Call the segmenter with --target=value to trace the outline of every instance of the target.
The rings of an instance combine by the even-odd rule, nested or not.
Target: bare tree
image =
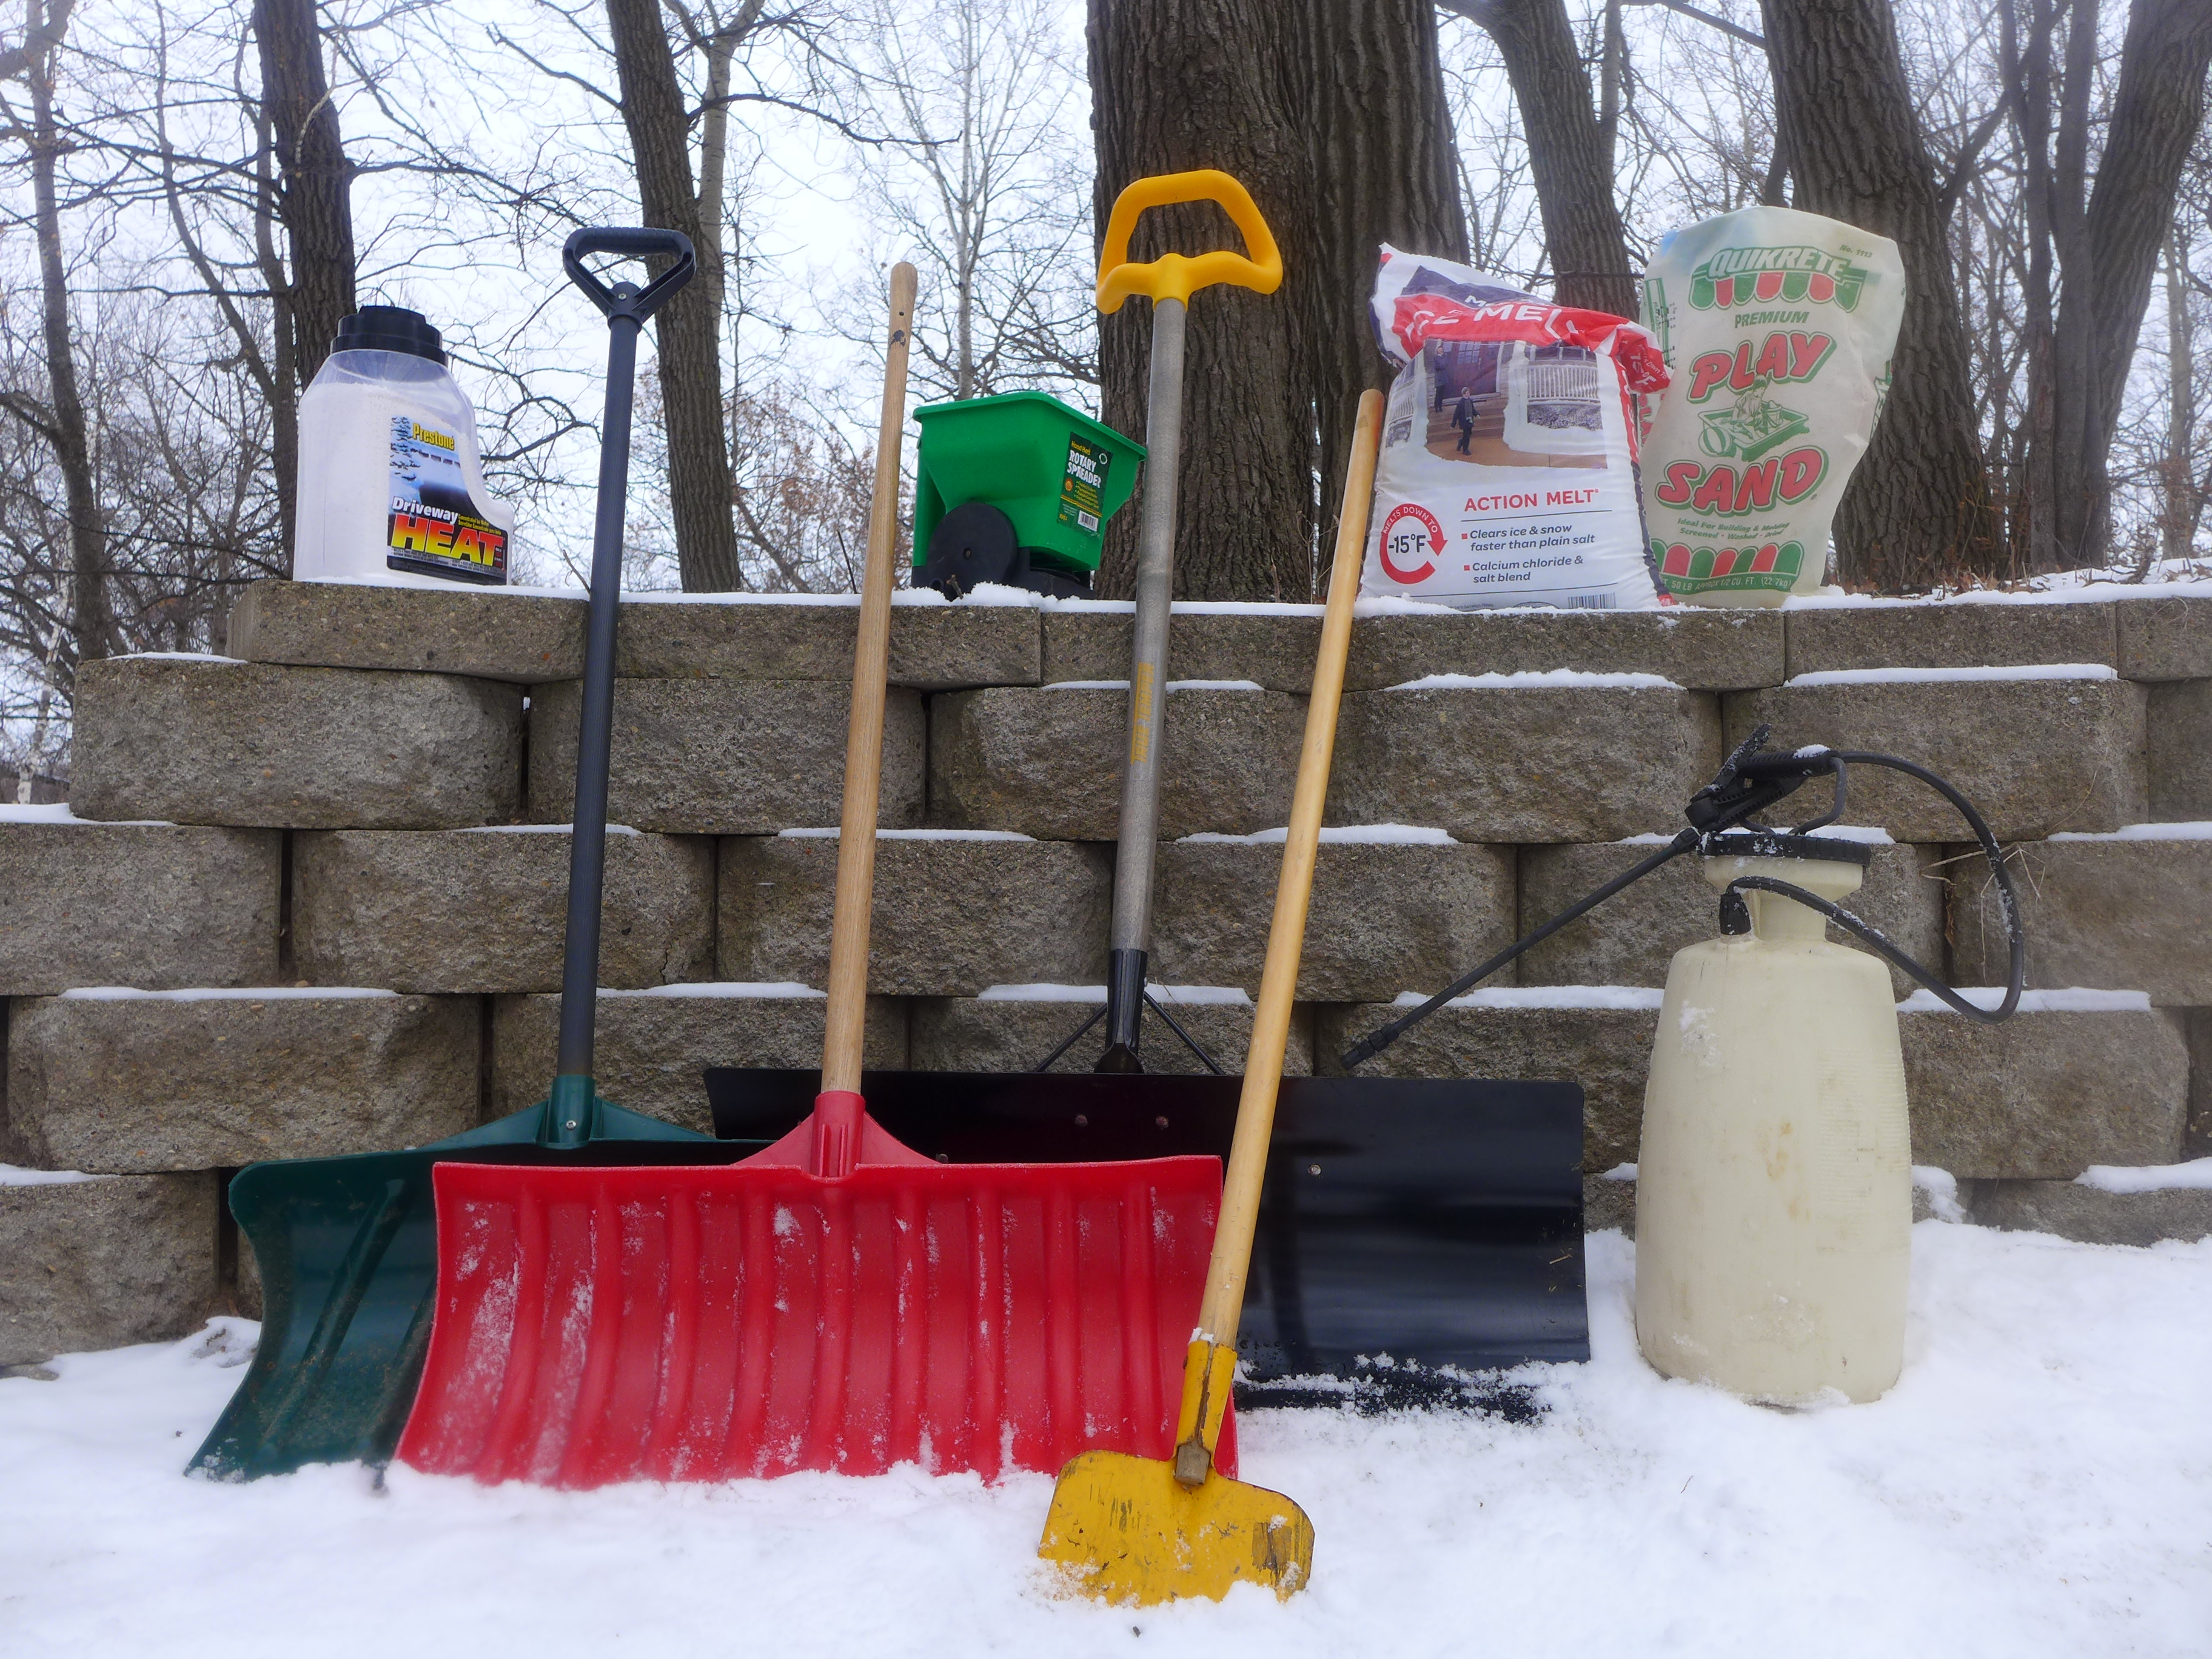
[[[1089,185],[1085,161],[1063,137],[1073,78],[1060,59],[1056,8],[1048,0],[931,0],[924,6],[868,0],[858,14],[856,119],[886,142],[858,149],[871,220],[916,259],[923,281],[915,331],[917,379],[936,395],[962,399],[1030,385],[1059,390],[1095,380],[1090,274],[1085,252]],[[845,321],[855,338],[872,339],[881,329],[871,310]]]
[[[1905,271],[1906,301],[1887,398],[1865,458],[1842,500],[1836,521],[1838,566],[1845,583],[1915,588],[1998,567],[1996,530],[1968,376],[1969,349],[1954,282],[1942,191],[1905,69],[1889,0],[1762,0],[1767,50],[1776,91],[1780,138],[1796,187],[1793,204],[1890,238],[1898,244]]]
[[[669,490],[684,587],[688,591],[727,591],[742,586],[732,509],[732,482],[723,431],[720,270],[675,296],[655,318],[658,371],[667,441]],[[620,111],[632,145],[645,223],[680,232],[691,240],[703,264],[720,266],[720,202],[705,200],[694,178],[690,153],[694,112],[686,105],[659,0],[607,0],[606,10],[621,94]],[[762,9],[756,0],[746,0],[744,26],[749,27]]]
[[[1299,350],[1318,439],[1318,502],[1324,514],[1340,501],[1358,395],[1370,386],[1387,386],[1391,374],[1366,319],[1380,243],[1463,259],[1468,253],[1468,234],[1443,78],[1435,7],[1431,0],[1292,0],[1289,79],[1303,93],[1298,123],[1305,137],[1313,188],[1312,213],[1293,235],[1304,255],[1286,260],[1286,288],[1298,314]]]
[[[0,100],[0,116],[28,155],[34,200],[34,230],[40,269],[46,388],[43,398],[25,387],[10,388],[0,399],[8,410],[50,445],[65,480],[70,572],[70,629],[74,661],[109,655],[118,643],[107,592],[108,538],[95,488],[91,445],[79,383],[60,216],[58,167],[64,141],[56,116],[56,71],[74,2],[67,0],[26,0],[24,39],[21,46],[0,58],[0,78],[21,81],[29,106],[27,118],[8,100]]]
[[[1365,315],[1379,242],[1462,255],[1468,246],[1433,11],[1430,0],[1293,0],[1266,6],[1243,0],[1092,0],[1090,15],[1099,229],[1119,189],[1146,173],[1218,166],[1245,183],[1285,250],[1285,292],[1263,299],[1229,289],[1204,295],[1189,335],[1176,588],[1192,597],[1305,599],[1311,589],[1319,501],[1334,501],[1357,393],[1382,374]],[[1132,431],[1146,379],[1144,307],[1129,306],[1102,326],[1102,399],[1109,422]],[[1191,207],[1146,215],[1131,258],[1235,243],[1217,210]],[[1133,573],[1135,514],[1109,531],[1104,573],[1109,592],[1125,590]],[[1233,528],[1223,529],[1224,504],[1233,504]]]
[[[2100,99],[2098,0],[2075,0],[2063,10],[2051,0],[2007,0],[2004,20],[2009,102],[2026,166],[2028,336],[2027,533],[2033,563],[2039,568],[2098,564],[2108,555],[2112,519],[2109,458],[2154,280],[2173,214],[2179,179],[2203,123],[2208,69],[2212,69],[2212,8],[2197,0],[2133,0],[2110,101]],[[2055,268],[2060,295],[2054,317],[2051,293]]]
[[[1613,141],[1617,113],[1601,119],[1563,0],[1441,0],[1449,9],[1473,20],[1491,36],[1503,57],[1527,143],[1529,166],[1541,210],[1555,295],[1559,302],[1632,317],[1637,308],[1637,293],[1622,221],[1614,197]],[[1618,78],[1608,74],[1605,86],[1613,111],[1618,112]],[[1608,13],[1607,41],[1619,33],[1618,15]],[[1604,60],[1610,65],[1619,61],[1609,49]]]
[[[2195,280],[2190,267],[2188,241],[2179,216],[2166,239],[2162,280],[2165,291],[2166,422],[2159,469],[2159,543],[2161,557],[2178,561],[2191,558],[2212,487],[2212,475],[2200,460],[2197,429],[2199,417],[2197,326],[2193,313]]]
[[[323,64],[323,40],[315,0],[253,0],[252,21],[261,74],[260,101],[277,166],[274,208],[286,232],[290,258],[290,279],[276,294],[281,325],[291,334],[294,373],[301,386],[311,381],[331,348],[340,320],[356,309],[356,259],[350,199],[353,173],[342,142],[337,111]]]
[[[1281,0],[1090,0],[1088,38],[1096,149],[1095,221],[1102,241],[1113,201],[1125,185],[1145,176],[1215,167],[1239,179],[1293,258],[1307,218],[1311,169],[1297,98],[1284,73],[1292,18]],[[1305,600],[1310,592],[1315,526],[1311,396],[1298,350],[1299,319],[1288,297],[1222,287],[1194,299],[1186,347],[1176,592],[1191,599]],[[1103,419],[1117,429],[1142,438],[1152,307],[1134,301],[1101,321],[1100,356]],[[1133,260],[1240,244],[1220,210],[1205,204],[1148,211],[1140,221],[1128,254]],[[1123,512],[1109,525],[1101,577],[1103,592],[1127,593],[1133,586],[1137,513]],[[1146,477],[1142,489],[1166,487],[1171,481]]]

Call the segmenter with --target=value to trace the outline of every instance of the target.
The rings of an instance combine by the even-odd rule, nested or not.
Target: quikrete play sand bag
[[[1640,411],[1636,400],[1666,382],[1656,345],[1639,325],[1607,313],[1555,306],[1458,264],[1383,246],[1370,313],[1381,349],[1400,370],[1389,395],[1361,592],[1430,600],[1464,609],[1539,605],[1600,610],[1649,608],[1663,602],[1640,524],[1635,465]]]
[[[1774,207],[1750,207],[1669,234],[1648,268],[1643,289],[1643,319],[1662,349],[1670,375],[1643,446],[1644,520],[1662,582],[1672,597],[1705,605],[1771,606],[1822,584],[1832,520],[1846,483],[1865,450],[1888,384],[1905,295],[1902,264],[1893,242],[1820,216]]]

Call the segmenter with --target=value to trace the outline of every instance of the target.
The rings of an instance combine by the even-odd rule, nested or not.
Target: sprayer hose
[[[2018,896],[1999,843],[1979,812],[1952,784],[1928,769],[1899,757],[1870,751],[1827,750],[1816,757],[1832,759],[1837,790],[1836,804],[1828,815],[1791,831],[1806,835],[1835,820],[1845,795],[1847,764],[1871,764],[1905,773],[1936,790],[1952,805],[1971,828],[1996,880],[2009,945],[2008,983],[2004,999],[1994,1010],[1968,1001],[1858,916],[1802,888],[1774,878],[1746,876],[1729,884],[1729,895],[1747,889],[1773,892],[1813,908],[1889,960],[1953,1009],[1981,1024],[1998,1024],[2016,1012],[2025,985],[2026,951]],[[1347,1073],[1389,1046],[1407,1030],[1536,945],[1637,881],[1693,848],[1710,854],[1725,849],[1717,835],[1701,836],[1696,830],[1685,830],[1663,848],[1467,973],[1401,1018],[1372,1031],[1339,1056]]]

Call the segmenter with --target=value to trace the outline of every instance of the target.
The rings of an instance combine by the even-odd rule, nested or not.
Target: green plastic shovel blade
[[[240,1171],[229,1188],[231,1208],[260,1268],[264,1303],[263,1334],[246,1376],[188,1468],[218,1479],[246,1480],[331,1462],[388,1462],[413,1401],[428,1339],[437,1256],[430,1170],[441,1160],[528,1164],[722,1164],[743,1158],[766,1143],[720,1141],[593,1099],[588,1133],[569,1147],[544,1145],[555,1114],[551,1099],[471,1131],[407,1151],[257,1164]]]

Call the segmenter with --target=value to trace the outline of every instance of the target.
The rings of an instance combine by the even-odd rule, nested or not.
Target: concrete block
[[[76,686],[72,809],[85,818],[307,828],[444,828],[514,819],[520,808],[521,692],[514,686],[457,676],[246,664],[224,659],[137,656],[86,663]]]
[[[910,1063],[915,1070],[1004,1073],[1030,1070],[1079,1027],[1103,1002],[1102,988],[1094,1000],[924,999],[914,1003]],[[1178,1024],[1228,1073],[1241,1072],[1249,1049],[1254,1010],[1248,1002],[1180,1000],[1155,988]],[[1147,1071],[1174,1074],[1201,1074],[1206,1067],[1158,1016],[1148,1010],[1140,1033],[1141,1051]],[[1293,1013],[1284,1069],[1288,1075],[1312,1074],[1311,1018]],[[1094,1027],[1050,1068],[1055,1073],[1089,1072],[1103,1047],[1103,1024]]]
[[[282,835],[274,830],[12,820],[0,805],[0,995],[38,995],[79,986],[127,984],[151,989],[266,984],[276,976]]]
[[[1798,685],[1731,696],[1725,700],[1727,743],[1738,744],[1760,722],[1773,726],[1772,743],[1787,750],[1810,744],[1893,754],[1928,767],[1951,781],[1978,808],[2001,840],[2033,839],[2057,831],[2106,831],[2143,818],[2147,803],[2144,690],[2126,681],[2085,679],[1990,679]],[[1855,823],[1880,825],[1902,842],[1929,842],[1958,839],[1966,832],[1954,811],[1936,793],[1898,773],[1862,766],[1850,774],[1849,815]]]
[[[1680,824],[1683,803],[1718,769],[1721,726],[1713,696],[1671,687],[1523,686],[1382,691],[1347,694],[1343,705],[1327,821],[1344,824],[1394,823],[1439,827],[1462,841],[1494,843],[1609,841]]]
[[[2015,848],[2013,869],[2027,945],[2028,985],[2045,988],[2087,987],[2146,991],[2154,1004],[2171,1007],[2212,1006],[2212,930],[2207,927],[2208,907],[2212,907],[2212,840],[2130,838],[2045,841]],[[1979,859],[1953,862],[1952,922],[1955,979],[1963,984],[2000,985],[2006,981],[2009,955],[1996,886]]]
[[[879,836],[876,849],[869,973],[870,991],[891,995],[972,995],[998,983],[1100,982],[1105,970],[1112,849],[1095,845],[1012,839],[975,839],[960,832],[919,831]],[[719,976],[726,981],[827,983],[838,837],[785,836],[722,841],[718,933]]]
[[[610,818],[641,830],[678,834],[760,835],[790,827],[834,825],[841,813],[850,681],[763,682],[702,678],[618,680],[615,701]],[[580,681],[536,688],[531,708],[530,817],[538,823],[567,822],[573,815]],[[909,827],[921,822],[926,732],[919,693],[894,689],[887,701],[879,821],[882,827]]]
[[[1476,993],[1480,1005],[1449,1004],[1360,1068],[1362,1076],[1575,1081],[1585,1091],[1584,1173],[1594,1176],[1636,1159],[1658,996],[1650,993],[1647,1006],[1608,988],[1574,988],[1565,992]],[[1406,1012],[1387,1005],[1336,1005],[1317,1010],[1316,1040],[1321,1073],[1341,1074],[1337,1058],[1350,1043]]]
[[[672,987],[673,992],[601,992],[596,1018],[595,1075],[601,1095],[620,1105],[706,1133],[713,1130],[702,1073],[707,1066],[820,1067],[827,1000],[823,996],[731,994],[732,987]],[[559,1004],[557,995],[498,997],[494,1002],[490,1115],[500,1117],[544,1099],[555,1071]],[[866,1018],[863,1062],[872,1067],[902,1067],[907,1057],[905,1005],[894,1000],[870,999]]]
[[[2123,676],[2133,681],[2160,681],[2212,678],[2212,596],[2160,595],[2154,586],[2137,589],[2116,603],[2118,666]]]
[[[1054,840],[1112,841],[1116,838],[1127,717],[1126,690],[1047,687],[991,689],[937,697],[931,707],[930,819],[946,827],[1007,830]],[[1249,833],[1286,823],[1305,715],[1302,701],[1274,691],[1195,689],[1171,690],[1168,697],[1161,795],[1162,836],[1170,839],[1198,831]]]
[[[1518,961],[1519,984],[1663,986],[1675,951],[1717,934],[1717,892],[1704,881],[1695,854],[1678,858],[1531,950]],[[1941,976],[1945,969],[1943,872],[1936,867],[1946,849],[1893,844],[1875,847],[1863,885],[1844,903]],[[1520,851],[1518,935],[1528,932],[1658,849],[1650,845],[1606,844],[1531,846]],[[1892,969],[1893,984],[1900,1000],[1917,986],[1908,975]],[[1860,949],[1850,934],[1831,927],[1831,942]]]
[[[1514,877],[1512,849],[1460,843],[1396,844],[1325,840],[1319,850],[1297,992],[1302,1001],[1387,1001],[1403,989],[1432,991],[1511,940]],[[1161,847],[1157,863],[1152,971],[1164,983],[1259,988],[1283,854],[1282,841],[1185,841]]]
[[[239,1166],[262,1159],[330,1156],[422,1144],[468,1127],[477,1121],[480,1000],[293,990],[161,993],[18,1000],[9,1005],[8,1109],[13,1128],[34,1163],[46,1167],[127,1174]]]
[[[0,1185],[0,1366],[34,1363],[62,1353],[171,1340],[187,1334],[217,1309],[217,1180],[211,1171],[192,1173]]]
[[[2189,1086],[2189,1055],[2178,1022],[2160,1012],[2063,1009],[2021,1012],[2002,1024],[1986,1026],[1946,1010],[1900,1015],[1915,1163],[1945,1169],[1961,1178],[2070,1178],[2092,1164],[2164,1164],[2179,1158]]]
[[[1778,685],[1785,676],[1783,613],[1769,610],[1705,610],[1678,606],[1648,612],[1517,610],[1460,612],[1437,611],[1362,617],[1355,624],[1346,681],[1349,690],[1379,690],[1431,674],[1534,672],[1560,669],[1603,672],[1647,672],[1698,691]]]
[[[843,596],[752,595],[696,598],[672,595],[633,600],[623,606],[617,652],[617,673],[640,678],[705,678],[759,681],[823,681],[850,685],[858,617],[857,598]],[[934,595],[901,592],[891,615],[889,683],[927,692],[991,684],[1036,684],[1040,673],[1041,630],[1038,612],[1030,605],[942,602]]]
[[[433,589],[346,583],[268,580],[248,585],[230,613],[228,653],[257,663],[453,674],[526,685],[580,676],[582,668],[585,597],[455,586]]]
[[[2191,1241],[2212,1236],[2212,1189],[2168,1189],[2136,1194],[2113,1194],[2063,1181],[1994,1181],[1984,1183],[1972,1197],[1972,1217],[1977,1223],[2005,1230],[2043,1232],[2080,1242],[2146,1247],[2166,1238]]]
[[[1632,1241],[1635,1236],[1636,1182],[1632,1180],[1616,1180],[1603,1173],[1583,1176],[1584,1226],[1585,1233],[1619,1229]]]
[[[1287,605],[1251,609],[1185,602],[1174,606],[1170,629],[1169,672],[1173,679],[1249,680],[1267,690],[1303,695],[1309,690],[1318,647],[1322,606]],[[1124,680],[1131,674],[1133,608],[1125,604],[1059,607],[1042,615],[1042,682]]]
[[[315,984],[374,986],[411,993],[554,991],[561,985],[571,840],[565,826],[519,826],[489,830],[422,832],[364,830],[303,833],[295,837],[292,919],[295,972]],[[713,975],[714,848],[705,838],[615,832],[607,838],[599,982],[629,988]]]
[[[2194,679],[2153,684],[2148,690],[2147,725],[2149,817],[2160,823],[2212,820],[2212,679]]]
[[[2212,1155],[2212,1009],[2199,1008],[2184,1011],[2183,1017],[2191,1056],[2191,1073],[2189,1111],[2181,1157],[2187,1160]]]
[[[2078,663],[2114,666],[2117,656],[2116,605],[2107,602],[1993,603],[1960,600],[1935,604],[1899,601],[1792,606],[1785,612],[1788,676],[1825,671],[1914,667],[1941,668]]]

